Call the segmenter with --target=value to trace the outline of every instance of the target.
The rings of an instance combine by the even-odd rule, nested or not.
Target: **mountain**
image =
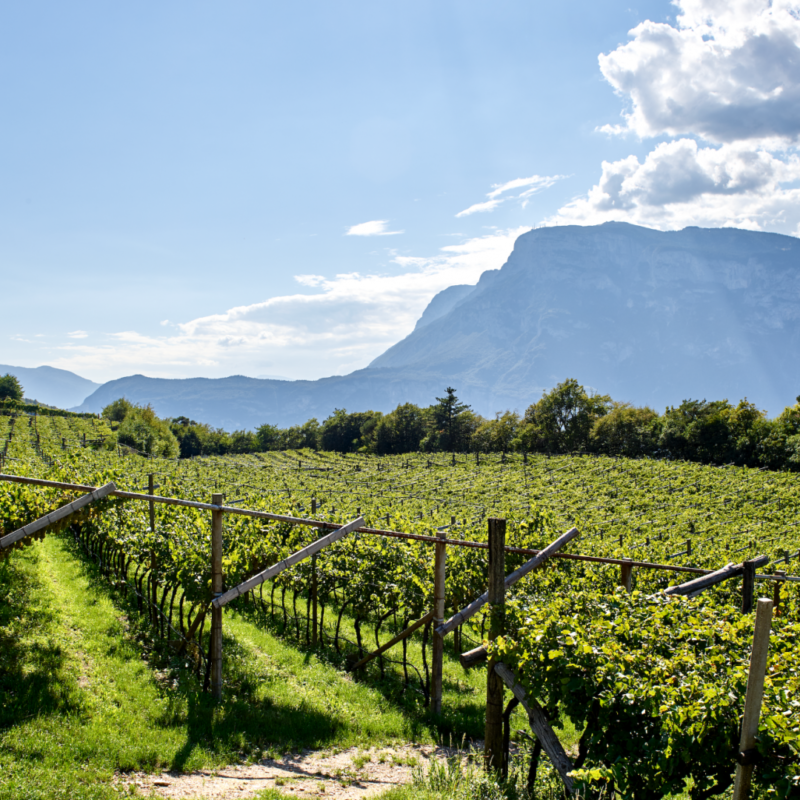
[[[347,375],[312,381],[285,381],[242,378],[170,380],[132,376],[102,385],[79,409],[96,411],[122,394],[134,402],[150,402],[161,416],[184,415],[229,429],[251,427],[267,422],[283,426],[326,416],[335,408],[388,411],[406,401],[427,405],[449,385],[456,387],[459,397],[485,415],[509,408],[522,410],[561,380],[571,377],[618,400],[651,405],[660,411],[687,398],[737,400],[746,397],[774,415],[800,395],[800,239],[776,234],[729,229],[687,229],[666,233],[619,222],[589,227],[572,226],[540,228],[520,236],[503,268],[484,272],[476,286],[453,286],[435,296],[411,333],[363,369]]]
[[[745,396],[776,414],[800,394],[800,239],[776,234],[729,229],[688,228],[674,232],[662,232],[622,223],[609,223],[593,227],[566,226],[537,229],[519,237],[503,269],[485,272],[475,288],[446,314],[410,334],[371,363],[368,368],[446,375],[465,397],[493,407],[524,405],[565,377],[575,377],[583,383],[620,400],[662,408],[690,397],[737,401]]]
[[[32,368],[18,367],[7,365],[0,365],[0,375],[11,374],[18,378],[23,388],[25,397],[49,405],[64,409],[80,404],[101,385],[68,371],[47,366]]]

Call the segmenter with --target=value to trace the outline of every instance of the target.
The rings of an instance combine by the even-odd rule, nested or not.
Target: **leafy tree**
[[[426,418],[422,409],[411,403],[399,405],[395,410],[378,420],[374,432],[374,450],[380,454],[398,454],[418,451],[426,430]]]
[[[659,433],[657,422],[659,418],[658,413],[649,407],[638,408],[626,403],[619,403],[606,414],[595,420],[590,435],[590,445],[594,451],[606,454],[633,457],[653,454],[657,446]]]
[[[101,416],[113,422],[123,422],[130,411],[135,407],[124,397],[114,401],[105,407],[104,407],[101,413]]]
[[[774,420],[765,424],[766,429],[758,442],[758,460],[760,465],[773,469],[786,469],[794,471],[800,471],[800,395],[795,405],[787,408]]]
[[[606,414],[612,406],[612,399],[606,395],[589,394],[575,379],[567,379],[548,393],[544,393],[542,399],[527,408],[519,435],[515,441],[515,448],[523,450],[553,452],[570,452],[587,449],[589,443],[589,435],[596,420]]]
[[[23,401],[23,389],[18,379],[9,373],[7,373],[0,378],[0,401],[8,400],[19,401]]]
[[[320,424],[316,418],[312,418],[301,425],[291,426],[287,429],[281,431],[281,443],[279,449],[293,449],[297,450],[304,449],[310,449],[315,450],[319,449],[320,443]]]
[[[276,426],[269,424],[263,424],[257,429],[255,434],[259,451],[277,450],[281,448],[282,431]]]
[[[230,435],[230,442],[228,452],[242,454],[255,452],[260,449],[257,435],[250,431],[240,430]]]
[[[126,414],[117,434],[117,440],[120,445],[124,445],[149,455],[168,458],[177,458],[180,452],[180,446],[167,421],[158,418],[150,405],[143,407],[133,405]]]
[[[321,450],[341,452],[356,452],[360,450],[368,450],[372,440],[372,435],[378,422],[382,416],[381,412],[368,411],[349,414],[343,409],[335,409],[332,415],[327,418],[322,424],[319,437]]]
[[[517,434],[520,423],[520,416],[515,412],[508,411],[504,412],[497,412],[494,420],[482,420],[471,437],[471,449],[478,452],[508,452]]]

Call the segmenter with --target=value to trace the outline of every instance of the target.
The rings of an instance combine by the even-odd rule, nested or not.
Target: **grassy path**
[[[303,747],[344,747],[433,739],[429,727],[403,714],[373,688],[355,682],[331,666],[286,645],[240,617],[231,614],[225,622],[232,637],[226,662],[231,688],[222,704],[215,706],[182,677],[185,673],[158,672],[148,665],[126,617],[104,582],[93,575],[93,566],[77,558],[68,541],[54,536],[0,563],[0,799],[120,797],[112,782],[115,771],[176,769],[186,771],[260,757],[264,751],[282,752]]]

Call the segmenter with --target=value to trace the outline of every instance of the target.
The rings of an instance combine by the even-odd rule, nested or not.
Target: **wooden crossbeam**
[[[570,794],[574,793],[574,785],[569,773],[575,768],[565,752],[557,736],[553,730],[542,708],[536,699],[528,696],[524,688],[519,684],[510,668],[502,662],[498,662],[494,668],[507,687],[518,700],[528,715],[530,725],[560,776],[565,788]]]
[[[0,549],[6,549],[28,536],[44,529],[60,521],[89,504],[107,496],[116,490],[115,484],[111,482],[86,494],[74,501],[42,517],[27,525],[8,534],[0,539]]]
[[[663,593],[670,596],[685,596],[691,598],[698,595],[707,589],[715,585],[731,578],[743,575],[744,571],[744,563],[735,564],[731,563],[713,572],[681,584],[669,587]],[[770,562],[770,557],[763,555],[749,562],[756,567],[762,567]]]
[[[547,559],[579,535],[577,528],[571,528],[531,559],[505,578],[506,589],[513,585],[530,572],[538,567]],[[436,629],[436,632],[443,636],[447,634],[473,616],[488,602],[489,595],[487,591]]]
[[[386,643],[357,662],[350,670],[355,671],[403,640],[434,618],[434,610],[432,610],[423,617],[410,625]]]
[[[324,536],[307,546],[292,554],[282,561],[266,569],[216,598],[211,602],[215,608],[220,608],[236,598],[258,586],[288,568],[302,561],[342,538],[349,533],[361,527],[366,523],[362,516],[340,527],[331,533]]]

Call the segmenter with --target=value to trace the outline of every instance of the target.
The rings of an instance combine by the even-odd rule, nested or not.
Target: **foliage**
[[[0,418],[0,439],[14,426],[14,438],[6,438],[9,462],[18,473],[96,485],[112,480],[125,490],[142,490],[147,472],[156,472],[160,494],[207,501],[212,491],[226,492],[242,506],[290,516],[309,516],[310,498],[316,498],[316,517],[339,522],[363,514],[369,525],[426,534],[446,527],[448,537],[485,542],[487,515],[508,519],[508,544],[537,549],[573,523],[582,532],[569,551],[710,568],[765,552],[774,559],[792,554],[788,568],[794,573],[800,539],[800,484],[796,475],[736,467],[714,468],[693,463],[586,456],[487,456],[475,459],[427,454],[376,457],[310,451],[208,457],[176,462],[90,451],[77,446],[84,432],[97,435],[101,421],[70,418]],[[633,596],[615,592],[618,568],[555,559],[514,587],[504,656],[551,715],[564,710],[579,728],[590,723],[580,777],[587,785],[613,787],[624,797],[647,798],[675,790],[690,775],[698,798],[729,777],[753,620],[738,613],[738,586],[725,584],[692,601],[656,599],[672,573],[635,569]],[[374,623],[396,609],[400,619],[416,619],[431,607],[433,548],[422,542],[361,535],[348,537],[317,556],[321,606],[345,611],[355,619]],[[155,554],[159,581],[180,586],[191,604],[210,600],[208,512],[196,508],[156,506],[156,533],[150,531],[146,504],[110,500],[95,506],[103,515],[87,522],[99,540],[146,565]],[[796,584],[784,586],[781,613],[775,622],[761,739],[765,756],[755,771],[760,786],[798,792],[798,616],[800,609]],[[228,587],[316,539],[316,530],[226,514],[223,565]],[[469,547],[448,547],[447,615],[485,591],[486,550]],[[68,493],[0,483],[0,524],[7,532],[64,503]],[[312,563],[304,562],[278,576],[272,587],[304,595],[310,584]],[[479,639],[485,616],[478,615],[463,635]],[[506,559],[509,572],[526,559],[517,552]],[[772,593],[772,585],[758,582],[759,591]]]
[[[497,412],[494,420],[486,420],[480,423],[472,436],[471,447],[472,451],[485,453],[498,452],[506,453],[511,449],[513,441],[518,433],[520,424],[520,416],[515,412],[507,411],[503,413]]]
[[[178,458],[180,447],[178,441],[170,429],[169,423],[158,418],[150,405],[144,407],[132,406],[127,411],[117,433],[117,441],[119,445],[123,445],[144,454],[165,458]]]
[[[123,397],[116,400],[104,407],[101,413],[102,416],[110,421],[119,423],[123,422],[128,414],[134,407],[127,399]]]
[[[350,452],[368,451],[372,435],[382,416],[380,412],[367,411],[348,414],[345,409],[336,409],[323,423],[319,432],[319,444],[321,449],[325,450],[345,453]]]
[[[432,428],[421,444],[423,450],[430,452],[435,451],[451,452],[468,450],[469,433],[471,433],[469,424],[475,417],[470,413],[470,406],[459,401],[453,387],[447,387],[445,396],[436,398],[437,403],[430,407]]]
[[[519,593],[507,614],[508,634],[494,649],[552,717],[563,711],[583,732],[575,775],[584,787],[603,787],[625,798],[653,800],[682,791],[688,777],[693,781],[692,798],[709,798],[731,786],[747,679],[747,669],[752,638],[753,615],[744,616],[710,598],[700,601],[647,597],[619,589],[609,596],[588,588],[573,587],[569,593],[548,594],[543,603],[541,581],[532,591]],[[800,715],[793,711],[800,696],[800,666],[793,657],[800,645],[800,625],[777,618],[769,663],[764,712],[758,747],[761,758],[754,780],[764,788],[774,787],[781,798],[800,788]]]
[[[655,424],[658,419],[658,413],[648,407],[637,408],[625,403],[616,404],[608,413],[596,419],[592,427],[589,439],[590,447],[594,452],[631,457],[646,455],[654,452],[658,439],[658,430]]]
[[[611,406],[612,400],[606,395],[589,394],[575,379],[567,379],[548,393],[544,393],[542,399],[528,408],[525,413],[522,426],[516,441],[517,449],[553,453],[574,452],[588,449],[590,432],[596,419],[605,415]]]
[[[424,411],[414,404],[408,403],[397,406],[395,410],[381,418],[374,429],[374,449],[376,453],[383,455],[417,452],[425,435],[428,419]]]
[[[4,376],[0,377],[0,401],[6,400],[19,401],[23,401],[23,389],[19,380],[13,375],[7,372]]]

